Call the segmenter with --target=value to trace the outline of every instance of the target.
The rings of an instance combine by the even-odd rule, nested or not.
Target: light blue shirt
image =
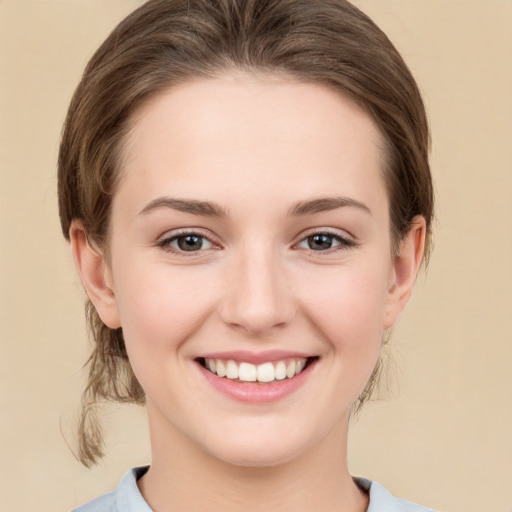
[[[148,467],[133,468],[125,474],[116,489],[74,510],[74,512],[153,512],[142,496],[138,488],[136,481],[146,472]],[[361,478],[355,478],[356,482],[361,488],[369,493],[369,506],[366,512],[434,512],[433,510],[420,506],[409,501],[397,498],[388,492],[383,486],[376,482]]]

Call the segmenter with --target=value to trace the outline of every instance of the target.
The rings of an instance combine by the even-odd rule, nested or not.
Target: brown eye
[[[181,234],[174,235],[162,240],[158,245],[167,251],[176,253],[193,252],[197,252],[213,248],[214,244],[206,237],[197,233],[183,233]]]
[[[322,232],[318,232],[310,235],[300,241],[296,247],[299,248],[317,252],[326,252],[331,250],[335,251],[349,248],[358,245],[355,241],[338,233]]]
[[[201,249],[203,245],[203,237],[195,235],[187,235],[183,236],[180,236],[175,239],[179,248],[184,251],[197,251]]]
[[[317,234],[307,237],[307,242],[308,248],[312,250],[319,251],[331,249],[334,245],[339,245],[339,241],[334,236],[327,234]]]

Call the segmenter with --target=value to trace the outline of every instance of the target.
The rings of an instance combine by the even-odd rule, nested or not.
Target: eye
[[[355,242],[350,239],[337,234],[326,232],[318,232],[310,235],[300,241],[297,247],[313,251],[320,252],[338,248],[341,249],[354,246]]]
[[[206,237],[198,233],[184,232],[166,238],[159,243],[159,246],[171,252],[179,253],[182,252],[196,252],[213,248],[214,244]]]

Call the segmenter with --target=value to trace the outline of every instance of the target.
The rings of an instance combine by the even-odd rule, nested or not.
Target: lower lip
[[[292,378],[288,378],[281,380],[275,380],[269,383],[241,382],[218,376],[205,369],[199,362],[197,364],[205,379],[217,390],[235,400],[248,403],[268,403],[278,401],[295,391],[304,384],[309,377],[317,361],[315,360],[310,363],[301,373]]]

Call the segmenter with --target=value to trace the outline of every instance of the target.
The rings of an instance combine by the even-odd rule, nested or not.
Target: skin
[[[281,510],[324,510],[365,511],[369,500],[354,484],[348,470],[346,445],[351,404],[365,387],[377,360],[384,331],[393,325],[407,302],[424,252],[425,222],[417,217],[410,232],[400,243],[399,257],[391,249],[388,200],[383,177],[383,138],[369,116],[343,96],[320,85],[294,81],[282,77],[236,73],[213,79],[192,81],[152,98],[135,114],[125,147],[121,182],[113,200],[109,258],[88,243],[78,220],[71,227],[73,257],[85,287],[106,326],[122,327],[131,364],[146,393],[152,445],[152,466],[138,484],[146,500],[156,512],[175,510]],[[242,403],[217,391],[206,380],[196,358],[207,353],[237,350],[259,353],[269,350],[298,351],[318,358],[300,388],[274,403]],[[177,210],[168,198],[214,203],[224,215]],[[184,229],[203,237],[200,251],[179,251]],[[345,198],[342,206],[320,201],[321,211],[299,211],[298,204],[324,198]],[[309,236],[325,233],[328,248],[312,245]]]

